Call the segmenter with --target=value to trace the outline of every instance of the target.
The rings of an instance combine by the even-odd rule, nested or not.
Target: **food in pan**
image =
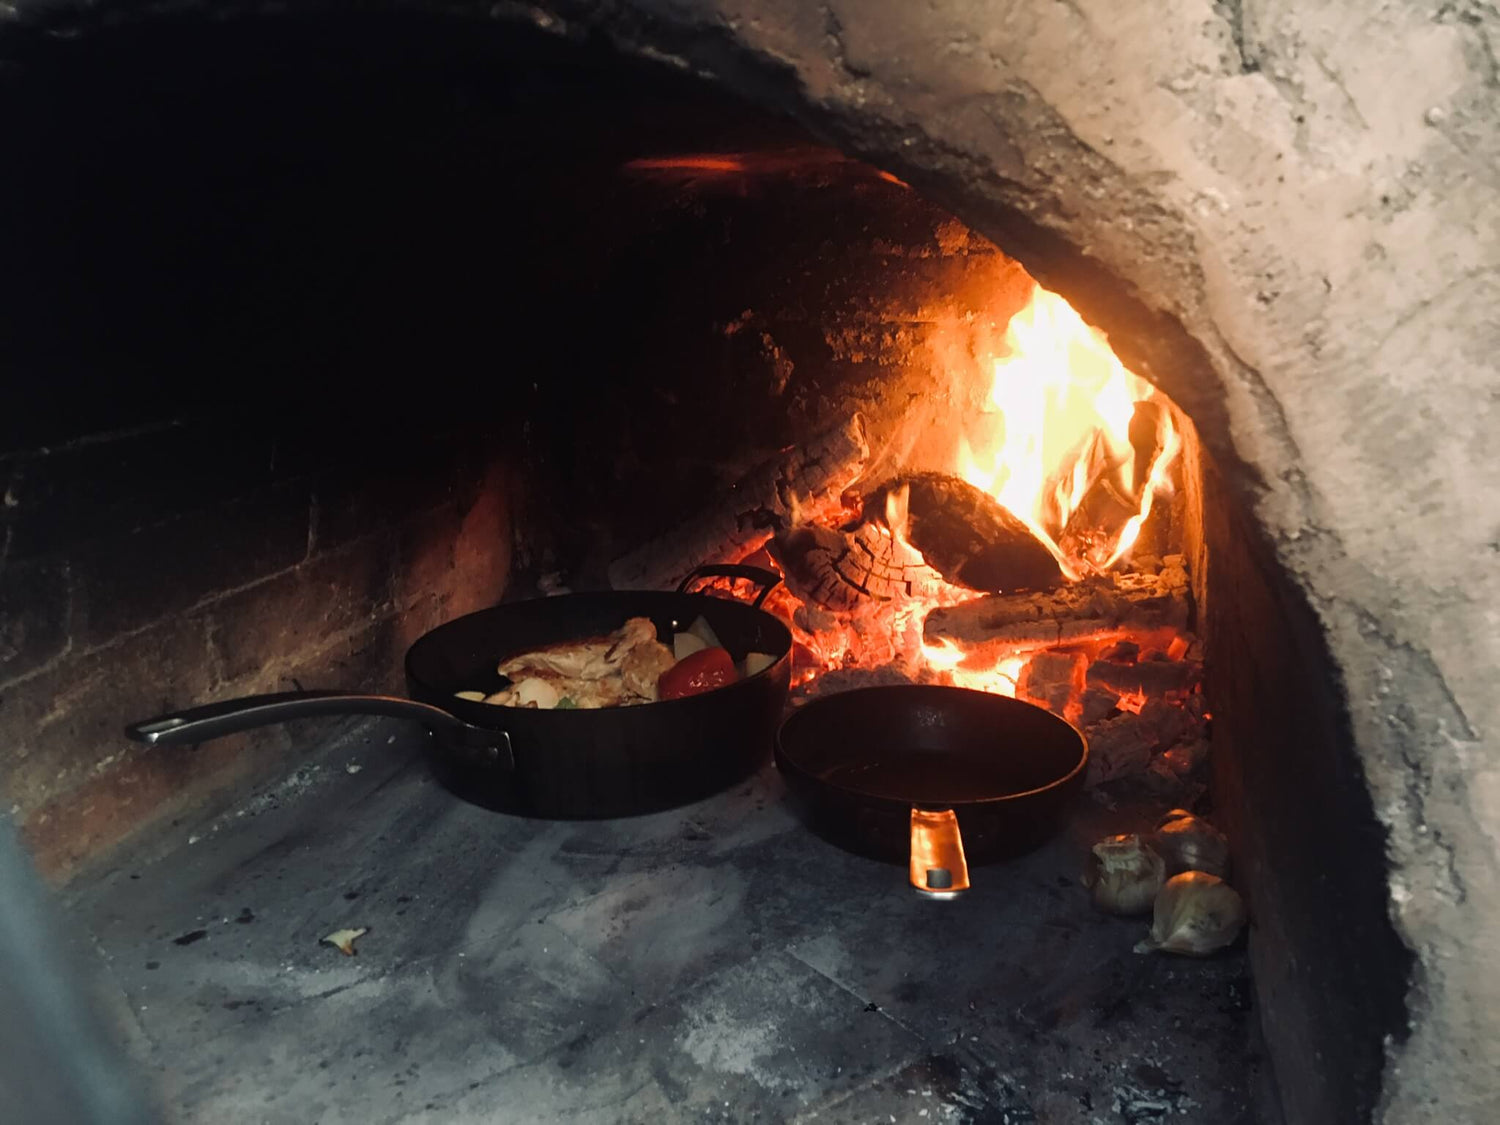
[[[711,647],[698,650],[676,662],[662,673],[658,685],[659,697],[665,699],[677,699],[722,687],[736,681],[738,677],[732,658],[724,648]]]
[[[503,706],[553,710],[606,708],[681,698],[722,687],[765,670],[776,662],[773,655],[751,652],[738,666],[704,619],[699,618],[687,629],[674,635],[671,647],[658,640],[655,624],[648,618],[636,616],[608,635],[555,644],[505,658],[496,670],[511,682],[499,691],[487,695],[474,691],[457,692],[457,698]]]

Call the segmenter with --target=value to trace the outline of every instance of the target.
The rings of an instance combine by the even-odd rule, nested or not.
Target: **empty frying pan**
[[[811,828],[838,844],[865,855],[908,863],[913,885],[927,894],[950,896],[968,887],[968,865],[1018,855],[1044,842],[1057,831],[1083,780],[1088,750],[1083,736],[1066,721],[1041,708],[1003,696],[945,686],[909,685],[860,689],[818,698],[802,706],[781,725],[775,747],[775,761]]]

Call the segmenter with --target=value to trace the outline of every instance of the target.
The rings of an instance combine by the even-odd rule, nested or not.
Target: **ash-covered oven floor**
[[[904,869],[847,855],[806,831],[787,808],[773,767],[725,795],[680,810],[621,822],[545,822],[498,815],[456,800],[426,773],[418,735],[399,724],[364,722],[334,737],[293,774],[207,826],[179,828],[161,859],[123,866],[72,890],[72,916],[95,935],[113,987],[174,1119],[199,1122],[733,1122],[1252,1123],[1263,1077],[1253,1043],[1250,979],[1242,951],[1199,962],[1131,952],[1147,923],[1097,915],[1077,879],[1089,843],[1103,833],[1137,828],[1153,811],[1081,801],[1066,836],[1020,861],[976,869],[974,889],[953,902],[925,901],[906,887]],[[349,957],[319,939],[343,928],[368,928]]]

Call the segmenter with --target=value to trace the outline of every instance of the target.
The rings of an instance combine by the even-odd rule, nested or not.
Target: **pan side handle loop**
[[[507,732],[472,726],[439,707],[404,698],[335,691],[306,691],[256,695],[213,703],[129,724],[125,729],[127,738],[153,745],[190,745],[246,730],[304,718],[337,715],[364,714],[411,720],[442,734],[505,770],[515,767],[512,749]]]
[[[769,594],[782,580],[780,574],[765,568],[736,564],[705,564],[697,567],[684,578],[677,588],[677,593],[687,593],[694,582],[702,578],[726,577],[749,581],[759,586],[759,590],[751,605],[758,609]]]
[[[961,834],[953,809],[931,810],[915,807],[911,809],[909,878],[911,885],[924,895],[935,898],[952,898],[969,887],[970,883]]]

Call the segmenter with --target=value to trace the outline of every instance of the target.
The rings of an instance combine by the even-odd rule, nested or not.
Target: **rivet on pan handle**
[[[912,886],[927,897],[951,899],[970,886],[961,833],[955,814],[951,809],[931,810],[913,807],[911,811],[909,877]]]

